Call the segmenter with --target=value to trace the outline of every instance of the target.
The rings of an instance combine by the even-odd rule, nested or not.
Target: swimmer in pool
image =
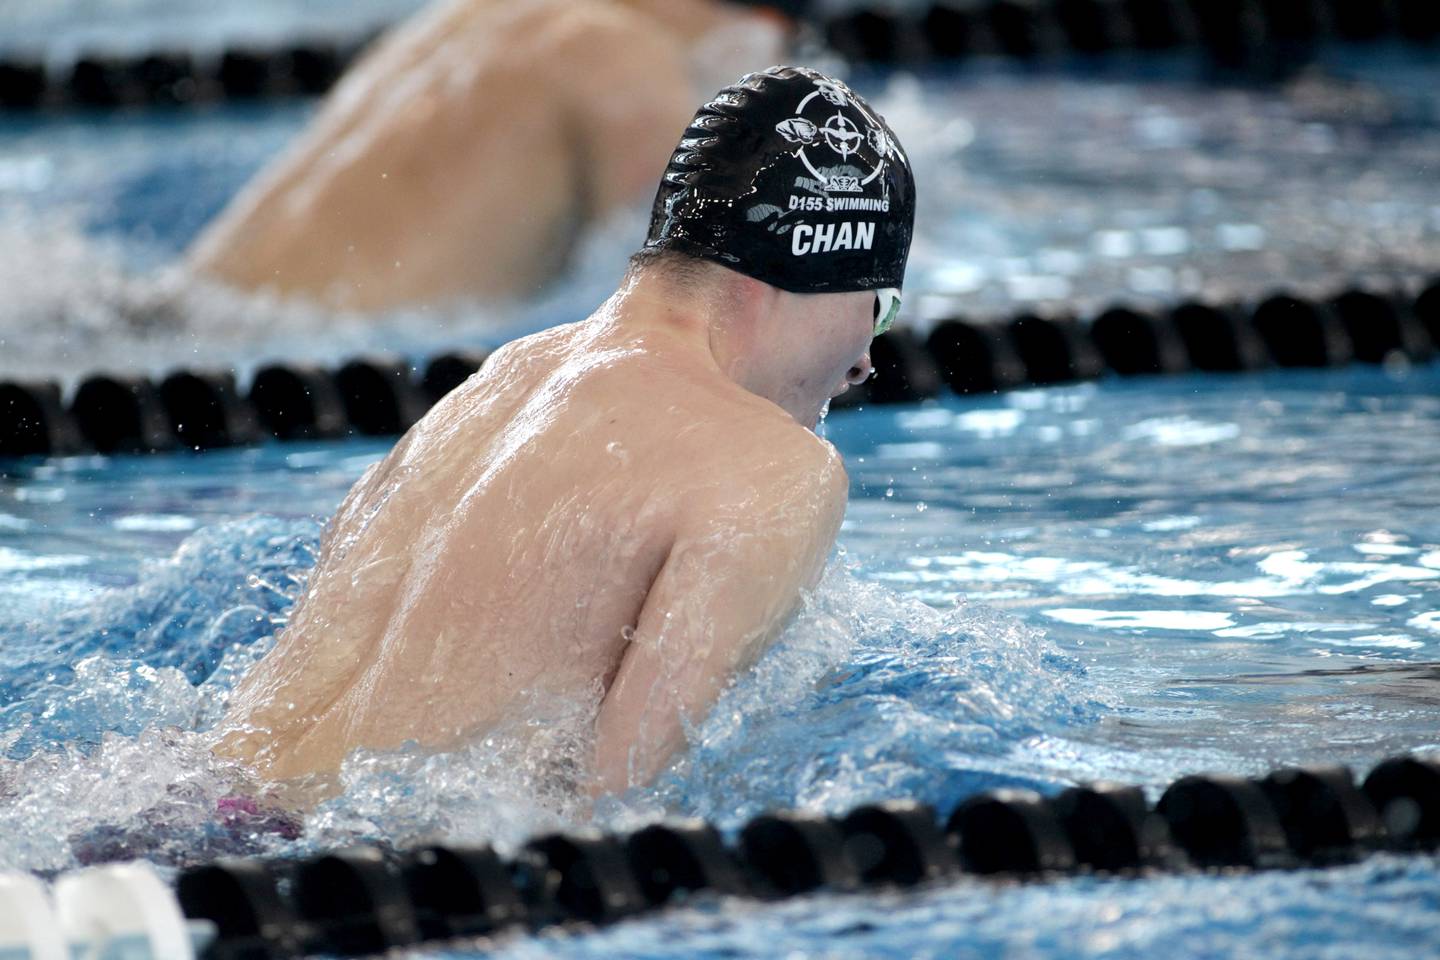
[[[354,486],[328,528],[306,591],[276,646],[238,685],[218,749],[271,779],[331,774],[356,747],[391,749],[411,740],[436,751],[460,747],[533,704],[599,695],[590,786],[595,794],[647,783],[667,764],[725,686],[768,646],[821,570],[841,523],[849,485],[838,452],[812,432],[826,401],[869,376],[869,342],[895,318],[912,229],[915,193],[908,158],[884,121],[846,86],[811,70],[777,67],[744,78],[699,109],[675,149],[655,197],[649,234],[619,289],[588,319],[513,341],[442,401]]]
[[[738,74],[780,60],[794,24],[769,5],[717,0],[444,0],[388,35],[344,77],[301,138],[248,185],[196,241],[187,258],[192,270],[230,286],[359,310],[532,294],[561,268],[582,226],[646,197],[697,99]]]

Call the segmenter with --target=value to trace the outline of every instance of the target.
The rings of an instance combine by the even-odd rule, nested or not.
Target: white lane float
[[[70,960],[69,952],[56,918],[49,894],[43,882],[29,874],[9,873],[0,875],[0,960]]]
[[[59,876],[53,887],[54,912],[51,929],[64,942],[63,952],[54,956],[68,960],[193,960],[214,936],[213,924],[187,922],[171,889],[147,862],[135,862],[84,869]],[[50,954],[34,951],[14,955],[16,960],[50,960]],[[10,960],[10,954],[0,953],[0,960]]]

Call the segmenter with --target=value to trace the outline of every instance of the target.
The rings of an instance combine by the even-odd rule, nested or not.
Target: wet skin
[[[434,4],[386,36],[349,71],[293,145],[256,177],[197,240],[187,259],[194,271],[234,287],[368,311],[455,299],[528,296],[559,271],[583,224],[651,195],[699,94],[776,60],[783,46],[784,28],[748,9],[708,0],[450,0]]]
[[[725,685],[766,648],[824,564],[844,512],[848,481],[836,450],[811,432],[825,400],[868,376],[873,294],[794,295],[709,265],[703,295],[652,269],[639,273],[587,320],[516,340],[440,403],[354,486],[328,528],[309,586],[275,648],[244,678],[234,697],[218,752],[247,762],[268,779],[331,774],[356,747],[389,749],[411,740],[433,749],[458,748],[512,716],[557,701],[599,700],[590,788],[597,792],[649,781],[684,743],[684,721],[698,721]]]

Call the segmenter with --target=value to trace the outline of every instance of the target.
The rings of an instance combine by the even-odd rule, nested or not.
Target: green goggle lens
[[[900,290],[896,288],[884,288],[875,291],[874,324],[874,331],[872,336],[879,336],[891,328],[899,312],[901,304]]]

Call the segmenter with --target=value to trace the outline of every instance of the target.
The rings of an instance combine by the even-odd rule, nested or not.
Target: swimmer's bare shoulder
[[[748,440],[693,463],[709,480],[691,488],[668,555],[645,600],[635,632],[602,702],[596,723],[596,790],[614,792],[651,780],[685,742],[685,726],[698,723],[728,683],[769,647],[799,603],[801,592],[815,586],[844,516],[848,481],[838,453],[827,443],[792,421],[764,415],[740,416]]]
[[[456,0],[436,4],[387,37],[342,80],[307,130],[239,194],[193,244],[188,261],[197,272],[242,289],[265,289],[363,310],[459,298],[525,296],[561,268],[579,225],[637,197],[664,169],[666,155],[689,112],[690,91],[683,46],[654,18],[606,0]]]

